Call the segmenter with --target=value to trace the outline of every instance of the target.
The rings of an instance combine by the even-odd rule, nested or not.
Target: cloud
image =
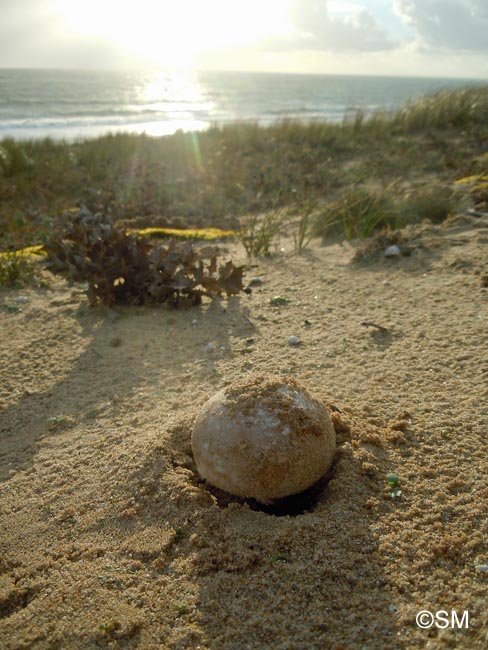
[[[282,42],[283,48],[327,51],[332,52],[367,52],[389,50],[395,47],[386,32],[371,12],[354,2],[354,10],[343,15],[332,15],[328,8],[328,0],[293,0],[291,5],[290,18],[295,31],[294,36]]]
[[[126,51],[97,37],[67,33],[52,0],[15,0],[0,0],[0,14],[2,19],[0,23],[0,65],[6,67],[49,67],[62,68],[79,67],[83,68],[102,67],[114,67],[122,63],[131,64]]]
[[[2,18],[0,25],[0,64],[5,66],[14,65],[28,65],[29,61],[43,53],[43,48],[47,46],[53,30],[52,15],[46,2],[36,3],[32,0],[18,0],[14,3],[7,0],[0,0],[0,14]]]
[[[416,32],[421,48],[471,52],[488,52],[488,0],[395,0],[395,9],[406,25]]]

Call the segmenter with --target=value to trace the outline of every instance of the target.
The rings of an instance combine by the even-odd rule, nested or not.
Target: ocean
[[[110,132],[134,132],[157,136],[170,134],[178,130],[203,130],[214,124],[228,123],[238,120],[252,120],[265,125],[284,118],[341,122],[347,114],[361,109],[368,113],[381,109],[394,109],[407,101],[441,89],[450,89],[485,83],[460,79],[448,79],[220,72],[146,72],[0,69],[0,139],[9,136],[17,139],[50,138],[72,140],[97,136]]]

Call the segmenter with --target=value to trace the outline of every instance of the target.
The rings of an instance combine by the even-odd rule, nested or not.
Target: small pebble
[[[18,303],[27,303],[29,299],[27,297],[23,296],[19,296],[15,298],[14,301]]]
[[[212,343],[208,343],[206,347],[206,351],[207,353],[211,353],[215,351],[215,345]]]
[[[401,251],[399,247],[395,245],[391,245],[385,249],[384,254],[387,257],[395,257],[400,255]]]
[[[198,322],[197,319],[193,319],[191,322],[192,325],[195,326],[199,323]]]
[[[297,336],[293,335],[288,338],[288,342],[290,346],[298,346],[300,342],[300,341]]]
[[[249,286],[251,287],[262,286],[263,284],[263,280],[259,277],[253,277],[249,282]]]

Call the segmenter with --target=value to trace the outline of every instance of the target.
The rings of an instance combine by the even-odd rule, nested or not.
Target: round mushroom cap
[[[198,473],[214,486],[240,497],[253,498],[263,503],[268,503],[275,499],[302,492],[322,477],[332,464],[336,448],[335,431],[327,409],[292,378],[257,374],[238,380],[214,395],[205,403],[195,422],[192,435],[192,449]]]

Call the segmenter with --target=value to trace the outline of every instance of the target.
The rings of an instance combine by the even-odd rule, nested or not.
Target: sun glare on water
[[[287,0],[248,0],[244,3],[235,3],[228,0],[139,0],[135,2],[125,3],[118,0],[57,0],[56,7],[65,28],[73,33],[93,37],[116,45],[144,62],[159,65],[190,67],[198,55],[209,51],[242,47],[262,39],[285,33],[287,28],[286,13]]]

